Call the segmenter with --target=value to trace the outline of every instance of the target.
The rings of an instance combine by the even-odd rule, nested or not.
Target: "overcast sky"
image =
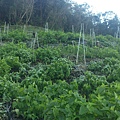
[[[120,19],[120,0],[71,0],[74,1],[80,4],[85,2],[89,4],[91,7],[92,5],[93,12],[97,13],[98,12],[112,11],[116,13],[119,17]]]

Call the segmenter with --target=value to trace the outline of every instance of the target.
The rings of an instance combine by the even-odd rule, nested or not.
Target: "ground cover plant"
[[[80,48],[78,65],[76,62],[77,46],[78,38],[78,34],[68,33],[53,31],[48,32],[40,31],[38,33],[38,39],[40,46],[38,47],[30,47],[31,41],[27,35],[27,33],[21,33],[21,31],[17,30],[17,35],[15,30],[8,35],[4,33],[2,43],[0,47],[0,119],[4,120],[8,119],[8,120],[12,119],[17,120],[17,119],[26,120],[120,120],[120,55],[119,47],[120,41],[111,36],[97,36],[98,40],[101,42],[102,46],[91,46],[91,42],[89,37],[87,38],[85,46],[86,54],[86,61],[87,63],[85,67],[83,60],[83,47],[82,43],[79,47]],[[113,41],[116,44],[112,45]],[[14,41],[11,39],[14,38]]]

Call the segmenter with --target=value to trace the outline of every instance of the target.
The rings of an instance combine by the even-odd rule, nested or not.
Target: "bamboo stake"
[[[120,29],[118,25],[118,38],[120,38]]]
[[[26,25],[24,25],[23,29],[23,33],[25,33],[26,27]]]
[[[1,28],[0,29],[0,41],[2,45],[2,39]]]
[[[4,28],[4,33],[6,33],[6,23],[5,21]]]
[[[93,46],[93,42],[92,33],[92,29],[90,29],[90,41],[92,41],[92,48]]]
[[[48,21],[45,25],[45,32],[48,32]]]
[[[36,38],[34,38],[33,45],[33,50],[35,48]]]
[[[1,36],[1,27],[0,29],[0,38]]]
[[[9,32],[9,25],[8,23],[6,28],[7,30],[7,36]]]
[[[94,28],[92,30],[92,36],[91,34],[92,40],[92,48],[94,44],[96,47],[96,44],[97,41],[96,40]]]
[[[93,32],[93,36],[95,41],[95,47],[96,45],[96,41],[95,32]]]
[[[86,67],[86,54],[85,49],[85,45],[84,38],[85,40],[84,31],[84,23],[83,26],[83,44],[84,56],[84,63]]]
[[[79,37],[78,47],[76,59],[76,64],[78,64],[79,51],[80,43],[81,36],[82,32],[81,34],[82,30],[82,23],[81,26]]]
[[[72,25],[72,33],[74,33],[74,25]]]
[[[116,39],[120,38],[120,32],[119,25],[117,31],[116,35]]]
[[[90,28],[90,37],[90,39],[92,34],[91,33],[92,32]]]
[[[94,44],[93,42],[94,38],[93,33],[94,33],[94,29],[92,29],[92,48]]]
[[[35,34],[35,38],[37,43],[37,47],[39,48],[39,44],[38,37],[37,31]]]
[[[31,40],[31,49],[32,47],[34,50],[35,47],[36,42],[37,44],[38,49],[39,47],[38,35],[36,31],[35,33],[35,37],[34,37],[32,42]]]

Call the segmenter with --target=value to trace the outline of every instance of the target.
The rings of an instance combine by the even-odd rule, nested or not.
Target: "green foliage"
[[[38,35],[40,43],[44,45],[45,44],[50,44],[57,43],[57,39],[55,37],[55,32],[51,31],[47,32],[43,31],[40,31]]]
[[[61,56],[60,52],[61,51],[55,48],[47,47],[45,48],[38,48],[35,53],[36,53],[36,60],[42,63],[47,64],[51,63],[52,61],[57,59]]]
[[[108,75],[107,80],[107,81],[112,82],[116,81],[120,81],[120,67],[116,66],[117,68],[112,71],[111,74]]]
[[[8,80],[4,78],[3,81],[4,79],[4,87],[3,91],[4,89],[3,96],[3,100],[4,102],[8,102],[12,101],[19,95],[18,91],[20,88],[20,84],[18,83],[16,83],[12,81],[8,81]],[[11,88],[12,88],[12,89],[11,90]]]
[[[11,68],[6,62],[5,59],[1,59],[3,60],[0,60],[0,76],[2,76],[2,77],[10,72]]]
[[[45,108],[45,106],[47,102],[48,101],[46,96],[44,94],[40,94],[38,90],[36,85],[34,83],[30,85],[29,84],[28,88],[24,87],[21,87],[18,91],[19,95],[16,98],[13,103],[13,108],[15,108],[15,110],[18,110],[17,114],[18,116],[21,115],[25,118],[28,119],[33,119],[31,120],[43,118],[43,111]]]
[[[102,36],[104,35],[100,35],[95,38],[100,42],[101,46],[109,47],[113,47],[117,46],[116,42],[116,38],[110,35]]]
[[[16,43],[23,42],[27,40],[28,38],[26,33],[22,33],[24,32],[19,30],[13,30],[15,31],[11,31],[7,34],[3,34],[2,39],[4,41],[10,41],[10,40]]]
[[[55,32],[55,37],[59,44],[60,43],[66,43],[68,39],[68,35],[66,33],[59,31],[57,32]]]
[[[50,80],[55,81],[61,79],[65,79],[69,77],[71,70],[72,66],[72,62],[71,62],[68,60],[64,58],[60,58],[60,59],[53,61],[47,68],[47,69],[45,73],[46,75],[45,80]]]
[[[105,85],[104,84],[97,88],[97,89],[94,94],[91,95],[91,99],[93,103],[94,102],[97,105],[96,108],[100,108],[99,109],[102,114],[101,113],[101,117],[107,120],[118,119],[120,117],[119,110],[120,109],[119,106],[119,97],[120,83],[112,83],[114,84],[109,85],[111,86]],[[99,117],[100,119],[100,116]]]
[[[103,61],[101,60],[97,60],[99,61],[90,61],[89,65],[88,66],[88,70],[89,70],[95,73],[96,75],[98,73],[99,75],[103,66]]]
[[[26,48],[23,48],[19,49],[19,50],[15,52],[15,56],[19,57],[19,58],[22,63],[26,62],[24,63],[34,62],[36,59],[35,53],[34,50],[33,50],[29,48],[30,49]]]
[[[20,64],[19,59],[20,58],[16,57],[9,56],[5,58],[6,63],[10,66],[11,70],[11,72],[18,72],[21,66],[21,62]]]
[[[53,84],[49,84],[49,85],[44,87],[43,92],[46,96],[47,95],[50,100],[52,99],[59,98],[59,96],[64,95],[62,94],[66,95],[65,94],[67,95],[69,92],[70,91],[74,91],[72,92],[78,91],[78,86],[76,81],[74,81],[69,84],[65,81],[59,80],[57,81],[55,81],[57,82]]]
[[[113,46],[98,48],[100,47],[92,47],[86,46],[86,55],[87,65],[85,71],[79,71],[83,68],[80,65],[80,70],[76,70],[73,63],[76,59],[77,45],[67,45],[63,44],[64,42],[69,43],[74,39],[79,36],[69,33],[50,31],[50,33],[40,31],[39,35],[42,37],[38,39],[40,43],[42,39],[46,39],[45,44],[50,43],[50,41],[55,40],[57,44],[61,42],[61,44],[55,46],[54,42],[49,46],[45,46],[34,49],[29,48],[26,44],[21,42],[16,44],[12,43],[5,43],[1,45],[0,54],[0,102],[6,103],[6,104],[10,109],[9,113],[16,117],[29,120],[38,120],[42,119],[47,120],[115,120],[119,120],[120,116],[119,110],[120,110],[119,104],[120,94],[120,57],[119,50]],[[79,62],[83,62],[83,48],[80,44],[79,58]],[[107,35],[104,39],[112,41],[112,37]],[[7,104],[7,103],[11,103],[11,107]]]
[[[6,82],[4,78],[0,76],[0,98],[3,98],[3,95]]]
[[[40,43],[44,45],[47,44],[55,44],[56,46],[56,43],[65,43],[66,44],[67,43],[72,44],[72,41],[76,41],[77,40],[78,42],[79,38],[79,34],[75,34],[68,32],[69,33],[65,33],[61,31],[50,31],[46,32],[44,31],[40,31],[39,34],[38,33]]]
[[[94,89],[94,94],[91,94],[89,100],[86,100],[86,98],[81,96],[78,92],[78,85],[77,81],[74,81],[69,84],[64,81],[57,81],[59,82],[46,86],[42,92],[40,94],[37,85],[33,83],[27,87],[20,87],[19,84],[14,83],[10,83],[10,82],[6,84],[4,98],[5,99],[9,100],[10,98],[14,99],[13,104],[14,112],[16,112],[17,116],[22,116],[26,119],[40,119],[44,118],[46,120],[50,120],[54,119],[56,120],[60,119],[64,120],[69,119],[69,120],[78,119],[87,120],[92,119],[90,120],[97,119],[104,119],[108,120],[111,119],[116,119],[120,117],[119,114],[119,93],[120,87],[119,83],[114,83],[109,86],[110,85],[105,85],[103,84],[99,86],[95,91]],[[12,85],[14,85],[14,89],[10,89]],[[114,91],[114,95],[113,93],[112,91]]]
[[[4,58],[9,56],[18,57],[19,57],[19,61],[23,63],[24,62],[34,62],[35,60],[35,55],[34,50],[33,50],[29,48],[28,49],[25,43],[20,43],[16,44],[12,43],[7,43],[9,44],[3,44],[5,45],[1,46],[0,53],[0,58]]]
[[[14,56],[15,55],[15,51],[19,50],[18,49],[18,45],[16,45],[12,43],[10,43],[6,44],[8,43],[4,44],[3,46],[0,46],[0,56],[1,60],[3,57],[10,56]]]
[[[98,58],[103,59],[106,57],[111,57],[109,58],[113,57],[119,59],[120,59],[119,52],[115,49],[108,47],[98,48],[100,47],[95,47],[93,48],[87,47],[86,56],[86,58],[90,58],[94,59]]]
[[[112,58],[105,58],[104,60],[96,61],[91,61],[89,65],[88,66],[88,70],[89,70],[95,73],[96,74],[102,75],[106,76],[107,81],[110,82],[116,81],[120,81],[119,76],[120,78],[119,74],[120,76],[119,72],[120,73],[119,67],[120,63],[120,61],[118,59]]]
[[[95,94],[91,94],[89,101],[87,103],[86,99],[81,96],[76,92],[71,91],[70,90],[68,94],[64,93],[63,95],[59,95],[59,98],[54,98],[48,103],[45,111],[44,118],[45,120],[50,119],[50,120],[54,119],[57,120],[61,119],[64,120],[69,119],[67,120],[80,119],[84,120],[102,119],[100,120],[104,119],[108,120],[117,119],[120,117],[119,112],[119,96],[118,98],[119,93],[118,91],[120,90],[119,87],[119,82],[118,84],[112,85],[109,88],[108,86],[103,84],[97,88],[97,90],[93,93]],[[114,90],[112,89],[113,85],[115,90],[114,95],[111,90]],[[54,92],[53,88],[51,91],[53,90]],[[114,104],[115,103],[117,104]]]
[[[56,99],[56,98],[50,101],[47,105],[44,115],[44,119],[46,120],[50,119],[49,120],[55,119],[56,120],[69,120],[76,119],[80,119],[81,115],[79,114],[80,104],[83,102],[85,102],[85,99],[80,96],[79,95],[77,92],[68,91],[70,92],[68,94],[64,94],[59,96],[59,99]],[[89,117],[88,115],[87,117]]]
[[[82,95],[87,97],[88,99],[89,97],[89,95],[95,91],[93,90],[96,90],[98,86],[102,85],[104,82],[104,84],[108,84],[106,80],[105,76],[101,76],[95,75],[91,72],[90,71],[86,71],[84,76],[80,76],[80,77],[76,79],[78,84],[79,89],[79,93],[82,94]]]

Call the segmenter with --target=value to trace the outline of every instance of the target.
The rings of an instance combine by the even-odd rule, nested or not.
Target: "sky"
[[[108,11],[112,11],[117,14],[120,19],[120,0],[71,0],[78,3],[79,4],[85,3],[85,2],[89,4],[92,8],[92,11],[95,13]]]

